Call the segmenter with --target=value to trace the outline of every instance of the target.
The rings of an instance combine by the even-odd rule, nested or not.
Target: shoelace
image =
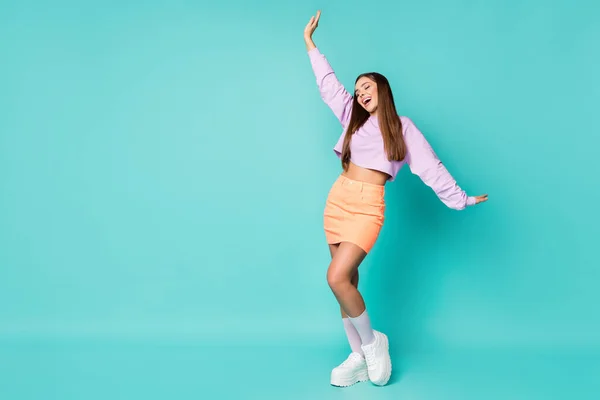
[[[376,360],[374,352],[372,349],[368,349],[370,350],[364,351],[365,359],[367,363],[368,366],[370,367],[374,365]]]
[[[358,356],[354,354],[351,354],[346,360],[342,362],[340,366],[345,366],[351,363],[358,361]]]

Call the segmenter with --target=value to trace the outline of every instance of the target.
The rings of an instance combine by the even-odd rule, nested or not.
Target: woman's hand
[[[475,204],[480,204],[478,203],[484,202],[488,200],[488,196],[486,193],[485,195],[475,196],[476,202]]]
[[[321,12],[318,9],[316,16],[312,16],[304,30],[304,38],[307,48],[309,51],[313,48],[316,47],[312,39],[312,36],[318,25],[319,20]]]
[[[316,16],[312,16],[305,28],[304,31],[304,36],[305,40],[312,39],[312,36],[314,32],[318,26],[318,24],[321,12],[322,11],[318,10]]]

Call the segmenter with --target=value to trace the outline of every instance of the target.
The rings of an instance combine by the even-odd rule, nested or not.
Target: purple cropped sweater
[[[475,198],[466,194],[457,184],[455,180],[447,170],[423,135],[409,117],[400,116],[407,153],[404,161],[389,161],[384,150],[383,140],[376,115],[371,116],[362,127],[355,132],[351,141],[351,162],[361,167],[381,171],[389,175],[389,180],[394,181],[400,169],[406,163],[412,173],[420,177],[423,182],[432,189],[443,203],[450,208],[460,210],[475,204]],[[353,102],[352,96],[339,81],[327,59],[317,48],[313,48],[308,54],[322,99],[328,105],[340,122],[344,130],[333,149],[337,156],[341,157],[342,147],[348,123],[350,119]]]

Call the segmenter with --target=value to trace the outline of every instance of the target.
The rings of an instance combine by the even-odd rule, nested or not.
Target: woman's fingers
[[[479,202],[484,202],[488,200],[488,195],[486,194],[484,195],[475,196],[476,200],[476,204],[481,203]]]
[[[320,16],[321,13],[320,10],[318,10],[316,16],[313,15],[310,19],[305,29],[307,31],[314,31],[318,25],[318,23]]]

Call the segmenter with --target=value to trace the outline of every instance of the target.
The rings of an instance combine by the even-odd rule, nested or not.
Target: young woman
[[[331,384],[337,386],[349,386],[355,383],[368,380],[377,385],[386,385],[392,372],[387,335],[373,329],[362,297],[358,290],[358,267],[374,245],[384,221],[384,184],[393,180],[405,162],[412,172],[420,177],[448,207],[459,210],[486,201],[487,195],[468,197],[442,164],[425,138],[409,118],[398,116],[388,80],[379,73],[364,73],[355,80],[354,95],[347,92],[337,78],[329,63],[314,44],[312,37],[321,16],[319,11],[310,20],[303,33],[308,54],[322,99],[338,118],[344,130],[334,148],[335,153],[341,160],[343,171],[329,192],[324,211],[324,228],[332,259],[327,272],[327,281],[341,308],[342,320],[352,352],[344,362],[331,372]]]

